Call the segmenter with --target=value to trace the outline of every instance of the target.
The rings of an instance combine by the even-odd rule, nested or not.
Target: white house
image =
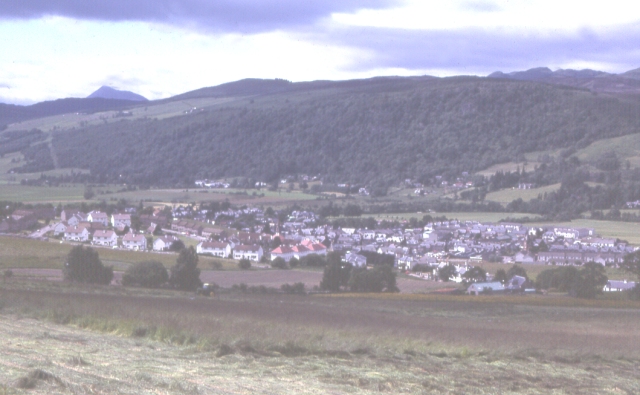
[[[131,216],[132,215],[124,213],[126,214],[113,214],[111,217],[111,225],[115,228],[119,229],[123,229],[128,226],[129,228],[131,225]]]
[[[69,225],[63,222],[61,222],[54,224],[52,227],[53,235],[56,236],[60,235],[64,235],[66,229]]]
[[[172,244],[177,241],[180,240],[175,236],[163,236],[156,238],[153,242],[153,250],[156,251],[166,251],[170,249]]]
[[[70,226],[66,228],[64,235],[65,240],[72,241],[84,242],[89,240],[89,232],[86,227],[82,226]]]
[[[92,244],[97,245],[113,247],[111,246],[117,246],[117,242],[118,240],[117,236],[115,232],[111,230],[96,230],[93,236]]]
[[[200,242],[196,247],[196,252],[199,254],[209,254],[217,257],[228,258],[231,254],[231,244],[224,242],[206,241],[204,242]]]
[[[279,257],[283,259],[288,263],[290,259],[294,257],[294,252],[292,248],[290,247],[284,246],[280,246],[271,251],[271,261],[272,261]]]
[[[468,294],[473,294],[477,295],[483,292],[504,292],[504,285],[500,282],[481,282],[479,283],[474,283],[469,286],[466,292]]]
[[[109,222],[109,218],[108,218],[107,214],[99,211],[91,211],[87,216],[87,221],[90,222],[96,222],[101,223],[105,226],[108,226]]]
[[[125,248],[133,250],[146,250],[147,246],[147,241],[145,236],[141,234],[128,233],[123,236],[122,243]]]
[[[239,245],[234,248],[233,253],[233,259],[246,259],[257,262],[260,261],[263,255],[263,250],[261,246],[255,245]]]
[[[602,290],[605,292],[616,292],[627,291],[632,289],[636,286],[635,282],[625,280],[619,281],[621,280],[609,280]]]

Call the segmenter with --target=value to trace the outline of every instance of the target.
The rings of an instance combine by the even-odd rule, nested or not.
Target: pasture
[[[0,390],[20,394],[28,383],[30,394],[61,393],[241,393],[397,393],[532,394],[639,393],[640,385],[637,379],[640,305],[626,303],[624,311],[599,302],[579,307],[559,303],[543,305],[522,303],[523,298],[426,297],[407,295],[348,295],[344,297],[222,294],[217,299],[197,298],[178,292],[151,292],[109,288],[42,285],[28,292],[8,284],[1,284],[0,346],[4,352],[0,364]]]
[[[555,184],[538,188],[526,189],[519,189],[515,188],[511,189],[505,189],[489,193],[486,195],[485,200],[497,202],[505,205],[512,202],[514,200],[521,199],[524,201],[528,201],[536,198],[539,196],[543,196],[547,193],[556,191],[560,188],[560,184]]]

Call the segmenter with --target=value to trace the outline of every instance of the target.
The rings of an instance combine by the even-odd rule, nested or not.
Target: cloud
[[[397,4],[399,0],[333,0],[311,1],[288,0],[111,0],[30,0],[26,1],[0,1],[0,19],[34,19],[46,16],[59,16],[80,19],[119,22],[124,21],[137,21],[161,23],[184,26],[203,31],[254,33],[308,25],[337,12],[352,12],[362,9],[378,9]]]
[[[636,24],[618,27],[599,32],[586,29],[576,33],[546,35],[501,29],[491,30],[475,28],[452,30],[410,30],[386,28],[351,27],[330,32],[330,37],[316,37],[316,39],[341,44],[367,53],[349,66],[352,71],[389,68],[415,70],[446,70],[456,73],[483,74],[498,70],[507,71],[529,68],[537,66],[562,67],[569,64],[592,64],[607,65],[619,71],[623,71],[640,66],[640,41],[636,40],[640,34],[640,26]]]
[[[478,12],[495,12],[503,9],[497,4],[491,2],[485,1],[468,1],[461,4],[461,8],[465,10],[470,10]]]
[[[11,86],[9,84],[3,83],[0,82],[0,89],[11,89]]]

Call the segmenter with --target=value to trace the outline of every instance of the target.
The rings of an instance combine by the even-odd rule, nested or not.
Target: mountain
[[[87,113],[125,109],[140,103],[135,101],[98,98],[67,98],[50,101],[41,102],[28,106],[13,105],[0,103],[0,125],[7,125],[18,122],[50,116],[57,115],[80,112]]]
[[[102,86],[86,98],[98,98],[111,99],[133,101],[149,101],[145,97],[129,91],[118,90],[107,86]]]
[[[588,69],[581,70],[565,69],[561,69],[553,71],[546,67],[539,67],[524,71],[520,71],[505,73],[498,71],[489,75],[488,78],[499,79],[506,79],[541,82],[545,83],[568,86],[585,89],[599,93],[606,93],[621,94],[640,98],[640,69],[632,70],[628,72],[620,74],[612,74],[600,71]]]
[[[524,160],[525,153],[549,150],[580,149],[599,139],[634,134],[640,132],[640,104],[623,96],[598,95],[583,89],[514,79],[467,77],[436,78],[428,77],[390,77],[363,80],[293,83],[275,80],[246,80],[198,91],[196,95],[240,95],[218,104],[211,104],[197,112],[170,117],[143,117],[55,132],[52,141],[60,166],[90,169],[97,182],[122,182],[151,185],[189,185],[199,178],[244,177],[271,182],[289,174],[321,175],[325,181],[378,185],[389,185],[408,178],[427,181],[438,175],[454,178],[462,172],[472,173],[498,163]],[[46,144],[28,155],[31,169],[46,170]]]

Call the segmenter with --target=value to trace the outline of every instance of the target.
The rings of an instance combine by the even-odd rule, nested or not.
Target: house
[[[107,246],[112,247],[117,245],[118,238],[115,232],[111,230],[98,230],[94,232],[93,237],[92,244],[96,245]]]
[[[53,235],[55,236],[64,235],[65,232],[67,227],[68,226],[70,226],[64,222],[58,222],[52,226]]]
[[[294,252],[292,248],[287,246],[280,246],[271,251],[271,261],[272,261],[279,257],[283,259],[288,263],[290,259],[294,257]]]
[[[609,280],[606,284],[603,289],[604,292],[615,292],[628,291],[632,289],[636,286],[636,282],[624,280],[623,281]]]
[[[475,294],[476,296],[482,293],[487,293],[504,292],[505,288],[501,282],[480,282],[478,283],[474,283],[469,286],[466,292],[468,294]]]
[[[170,249],[173,243],[179,240],[177,237],[173,236],[163,236],[156,238],[153,242],[153,250],[156,251],[166,251]]]
[[[104,226],[108,226],[109,222],[109,219],[106,213],[98,211],[91,211],[87,216],[87,221],[90,222],[98,222],[104,225]]]
[[[356,253],[348,252],[343,259],[343,261],[349,263],[354,267],[365,267],[367,263],[367,258],[364,256]]]
[[[111,224],[114,228],[119,229],[123,229],[126,227],[130,227],[131,225],[131,216],[132,215],[124,213],[126,214],[113,214],[111,217]]]
[[[231,254],[231,245],[227,242],[206,241],[199,243],[196,247],[196,252],[199,254],[205,254],[225,258],[229,257]]]
[[[86,227],[82,226],[70,226],[65,229],[64,235],[64,239],[70,241],[85,242],[89,240],[89,232]]]
[[[239,245],[234,248],[233,253],[233,258],[238,260],[241,259],[246,259],[257,262],[261,260],[263,255],[263,251],[261,246],[255,245]]]
[[[138,250],[142,251],[147,249],[147,241],[145,236],[141,234],[128,233],[123,236],[122,241],[123,247],[129,249],[134,250]]]
[[[532,288],[531,282],[527,278],[520,276],[516,275],[509,279],[506,283],[504,287],[505,291],[516,293],[520,292],[524,292]]]
[[[79,221],[77,222],[84,221],[86,218],[86,214],[78,210],[77,210],[66,209],[62,210],[60,215],[61,219],[61,221],[69,223],[70,219],[74,217]]]

